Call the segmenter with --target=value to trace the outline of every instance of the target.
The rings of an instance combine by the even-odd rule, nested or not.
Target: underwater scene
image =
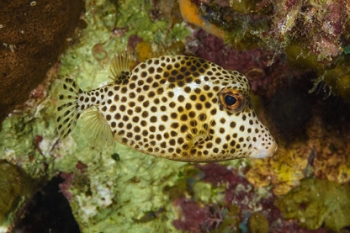
[[[346,0],[77,0],[36,1],[0,1],[0,233],[110,233],[115,232],[236,233],[350,233],[350,2]]]

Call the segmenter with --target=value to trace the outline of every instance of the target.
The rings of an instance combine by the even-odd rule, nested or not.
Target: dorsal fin
[[[123,53],[116,53],[112,59],[110,69],[112,75],[110,78],[114,81],[116,81],[123,77],[131,71],[130,68],[135,59],[134,60],[135,57],[133,51],[130,49],[127,50],[127,51]]]

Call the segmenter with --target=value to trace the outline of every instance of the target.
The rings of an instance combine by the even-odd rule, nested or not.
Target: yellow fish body
[[[215,64],[199,58],[186,56],[163,56],[147,60],[139,64],[130,72],[129,63],[132,58],[129,54],[116,55],[112,63],[113,82],[100,88],[85,92],[80,90],[72,79],[66,79],[59,97],[60,102],[57,111],[57,128],[62,139],[71,132],[82,112],[84,134],[93,142],[99,144],[110,143],[114,140],[147,154],[172,160],[201,162],[220,161],[246,157],[255,158],[264,158],[272,156],[277,149],[277,145],[269,131],[258,119],[252,108],[249,93],[250,88],[247,78],[236,71],[226,70]]]

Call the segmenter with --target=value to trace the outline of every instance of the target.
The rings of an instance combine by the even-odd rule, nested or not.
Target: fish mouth
[[[272,140],[271,143],[267,149],[265,145],[264,147],[261,143],[257,142],[257,146],[255,146],[253,147],[253,151],[250,157],[253,158],[268,158],[274,155],[278,149],[278,144],[274,141],[276,140]]]

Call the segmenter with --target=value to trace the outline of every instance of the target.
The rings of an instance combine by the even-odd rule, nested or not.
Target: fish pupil
[[[225,103],[230,106],[235,104],[237,101],[235,97],[228,95],[226,95],[225,98]]]

